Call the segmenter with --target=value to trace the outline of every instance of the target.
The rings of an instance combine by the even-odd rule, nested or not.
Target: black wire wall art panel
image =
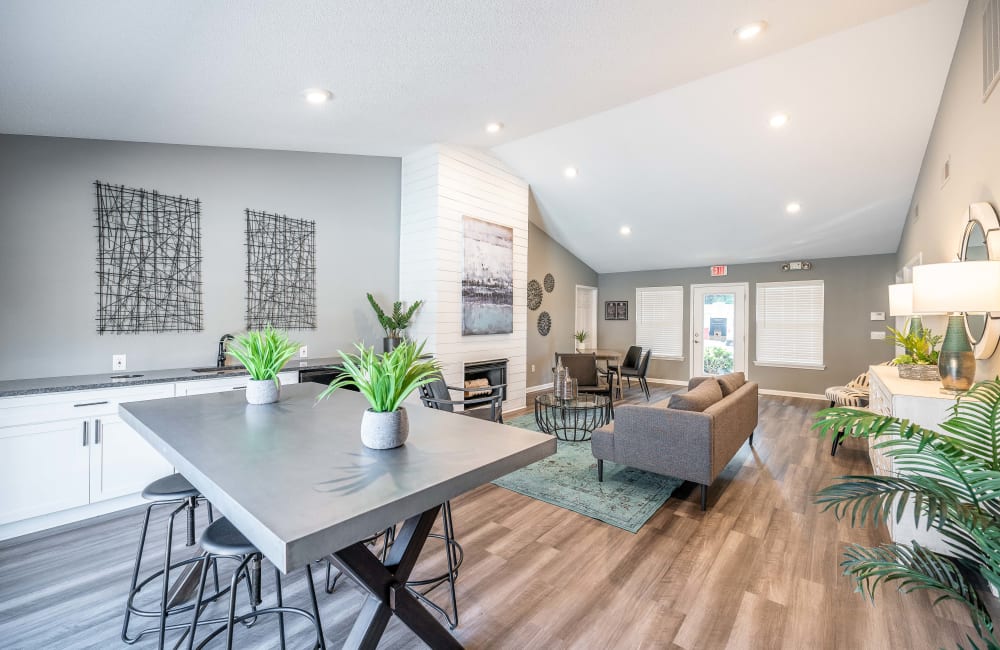
[[[316,230],[315,221],[291,218],[287,216],[246,209],[246,235],[247,257],[246,277],[247,291],[247,328],[251,330],[261,329],[269,325],[281,329],[316,329]]]
[[[102,333],[182,332],[203,330],[200,221],[200,200],[161,194],[157,192],[104,183],[96,181],[98,251],[97,256],[98,294],[97,332]]]

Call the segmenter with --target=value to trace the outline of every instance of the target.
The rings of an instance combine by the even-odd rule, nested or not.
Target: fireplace
[[[481,380],[486,380],[488,386],[494,386],[507,383],[507,373],[508,359],[494,359],[464,364],[464,377],[467,397],[490,392],[481,390],[477,392],[475,388],[484,386]],[[507,390],[506,386],[502,389],[503,399],[507,400]]]

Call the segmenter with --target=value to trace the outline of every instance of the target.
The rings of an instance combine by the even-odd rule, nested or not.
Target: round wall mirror
[[[987,203],[975,203],[970,206],[967,213],[967,223],[963,234],[961,257],[962,261],[1000,260],[1000,222],[991,205]],[[987,359],[993,355],[1000,340],[1000,313],[975,313],[965,312],[965,324],[967,333],[974,346],[974,351],[976,359]]]

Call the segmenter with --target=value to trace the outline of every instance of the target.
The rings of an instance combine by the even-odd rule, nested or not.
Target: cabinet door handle
[[[237,386],[232,388],[232,390],[241,390],[246,389],[246,388],[245,384],[244,386]]]
[[[108,400],[100,401],[86,403],[74,404],[74,407],[81,407],[94,406],[99,405],[108,404]]]
[[[101,443],[102,425],[100,419],[95,419],[94,432],[94,444],[97,445]]]
[[[89,430],[88,428],[89,422],[84,420],[83,425],[82,442],[82,446],[86,447],[88,445],[89,435]]]

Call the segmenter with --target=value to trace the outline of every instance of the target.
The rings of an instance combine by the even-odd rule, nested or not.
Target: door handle
[[[101,443],[102,424],[100,419],[95,419],[94,434],[94,444],[97,445]]]
[[[82,433],[82,446],[86,447],[88,445],[89,435],[89,422],[85,420],[82,424],[83,424]]]

